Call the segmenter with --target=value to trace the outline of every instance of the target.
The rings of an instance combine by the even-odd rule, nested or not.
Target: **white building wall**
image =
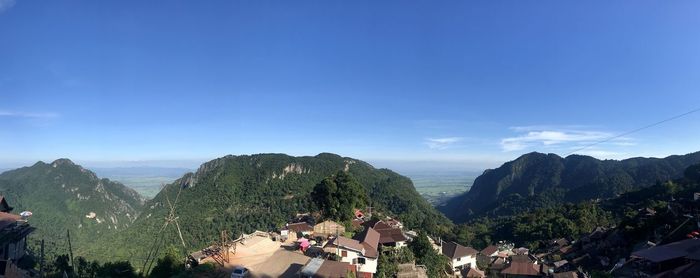
[[[355,259],[361,258],[365,258],[365,264],[356,264],[358,271],[364,272],[375,273],[378,265],[378,260],[373,258],[369,258],[362,256],[362,254],[358,252],[344,249],[340,248],[337,254],[341,255],[341,261],[353,264],[358,260]],[[347,252],[347,256],[343,257],[342,256],[343,249]]]
[[[378,260],[376,259],[370,258],[366,258],[366,263],[363,265],[358,265],[359,267],[359,271],[363,272],[372,273],[376,273],[378,262]]]
[[[452,267],[455,269],[466,265],[471,264],[472,267],[476,267],[476,256],[465,256],[467,257],[462,257],[457,259],[453,259],[452,262]]]

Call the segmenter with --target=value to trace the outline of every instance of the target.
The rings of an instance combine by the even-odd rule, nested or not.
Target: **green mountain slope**
[[[600,160],[587,156],[573,155],[563,158],[553,154],[535,153],[524,154],[515,160],[504,164],[499,168],[486,171],[476,179],[470,191],[452,199],[439,209],[456,222],[463,222],[477,216],[511,213],[538,207],[545,207],[549,204],[561,202],[577,202],[590,199],[611,197],[633,190],[653,185],[658,181],[664,181],[682,176],[683,172],[688,166],[700,162],[700,152],[679,156],[670,156],[662,159],[656,158],[632,158],[619,161],[615,160]]]
[[[240,233],[258,230],[276,230],[297,213],[317,211],[310,197],[313,187],[327,177],[341,171],[346,171],[364,187],[375,211],[383,211],[396,215],[409,227],[421,227],[435,231],[448,231],[452,223],[432,207],[416,192],[411,180],[387,169],[376,169],[365,162],[332,154],[323,153],[312,157],[294,157],[282,154],[265,154],[222,157],[203,164],[196,172],[187,174],[172,184],[168,185],[153,199],[148,201],[139,217],[131,227],[113,238],[103,240],[107,243],[87,251],[93,254],[103,254],[105,247],[110,251],[110,259],[142,259],[154,241],[168,211],[166,193],[173,202],[178,192],[182,188],[177,204],[178,221],[188,249],[193,250],[207,246],[218,239],[220,230],[228,230],[230,235],[237,237]],[[165,244],[180,244],[175,227],[165,231]]]
[[[42,239],[47,240],[47,252],[52,253],[66,252],[66,230],[70,229],[74,248],[83,248],[103,235],[126,229],[136,219],[143,204],[143,199],[133,190],[121,184],[105,179],[99,179],[94,173],[79,166],[66,159],[59,159],[49,164],[38,162],[32,166],[9,171],[0,174],[0,191],[6,198],[16,213],[26,210],[34,213],[29,222],[38,229],[29,238],[34,244]]]

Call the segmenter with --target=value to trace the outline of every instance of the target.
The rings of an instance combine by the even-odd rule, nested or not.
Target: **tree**
[[[417,264],[424,264],[428,269],[428,277],[441,277],[445,276],[445,270],[448,269],[449,265],[447,258],[438,253],[432,246],[432,245],[424,232],[419,232],[418,236],[409,245],[409,247],[415,256]]]
[[[325,179],[314,187],[312,194],[312,198],[322,213],[324,217],[340,221],[348,221],[352,219],[353,213],[353,208],[362,207],[367,203],[367,195],[363,187],[350,175],[341,170],[338,173]]]
[[[101,266],[97,272],[97,277],[110,278],[115,278],[119,277],[128,278],[137,278],[138,276],[135,271],[135,270],[128,261],[120,261],[116,262],[108,262]]]
[[[684,177],[694,182],[700,182],[700,164],[696,164],[687,168],[684,172]]]

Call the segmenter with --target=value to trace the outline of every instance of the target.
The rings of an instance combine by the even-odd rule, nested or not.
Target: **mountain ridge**
[[[159,234],[158,230],[163,224],[163,217],[168,213],[169,207],[166,201],[178,199],[176,213],[187,248],[186,252],[206,247],[219,238],[220,230],[227,230],[233,237],[258,230],[270,231],[278,229],[298,213],[319,211],[310,197],[313,187],[324,179],[341,171],[345,171],[361,184],[368,195],[374,210],[398,217],[408,227],[428,227],[434,230],[449,230],[453,224],[418,194],[410,179],[387,169],[378,169],[366,162],[356,159],[328,153],[321,153],[315,156],[292,156],[280,154],[227,155],[204,163],[195,171],[185,174],[174,182],[165,186],[153,199],[147,201],[142,212],[133,225],[118,235],[112,235],[103,241],[111,243],[101,247],[78,250],[83,253],[100,254],[108,250],[113,258],[128,258],[135,254],[144,254]],[[177,232],[168,228],[163,232],[164,242],[181,246]]]
[[[498,168],[485,170],[483,174],[477,178],[469,191],[450,200],[438,209],[455,222],[463,222],[475,216],[483,215],[487,210],[497,208],[499,201],[511,195],[530,197],[546,197],[553,201],[568,202],[577,202],[589,199],[608,198],[636,189],[650,186],[659,181],[663,181],[682,176],[685,168],[700,161],[700,151],[683,155],[673,155],[662,158],[649,158],[637,157],[620,160],[600,160],[589,156],[571,155],[563,158],[555,154],[532,152],[505,163]]]
[[[63,244],[63,235],[70,229],[75,247],[80,248],[90,243],[99,235],[107,234],[117,230],[125,229],[138,217],[145,200],[134,190],[120,183],[99,177],[93,172],[74,163],[68,159],[62,158],[49,163],[38,161],[32,165],[0,173],[0,191],[8,200],[17,211],[30,211],[34,214],[29,220],[32,225],[38,228],[30,237],[34,244],[42,239],[46,239],[49,244]]]

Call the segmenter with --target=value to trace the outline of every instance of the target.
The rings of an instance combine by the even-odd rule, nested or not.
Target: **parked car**
[[[230,278],[239,278],[248,277],[249,275],[249,271],[247,268],[238,266],[240,267],[236,267],[231,274]]]

